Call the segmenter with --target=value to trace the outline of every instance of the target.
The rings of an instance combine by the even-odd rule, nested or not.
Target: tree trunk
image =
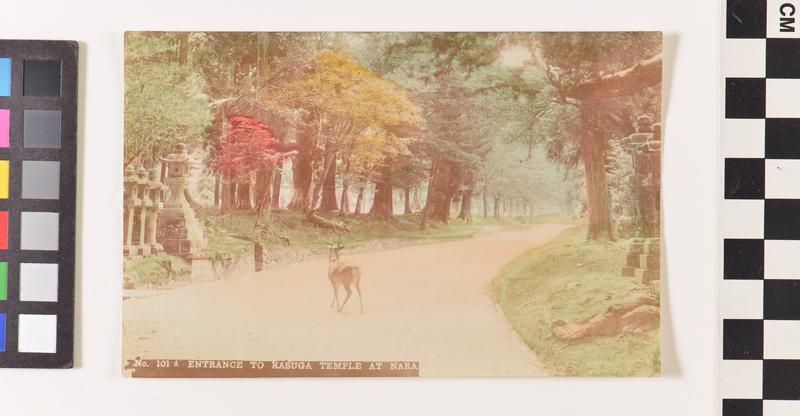
[[[410,186],[406,186],[405,188],[404,186],[404,215],[408,215],[412,213],[411,208],[411,193]]]
[[[469,170],[465,172],[463,182],[465,188],[461,193],[460,210],[458,216],[459,219],[468,222],[472,222],[472,200],[475,183],[475,178],[473,173]]]
[[[272,192],[270,204],[270,210],[278,210],[281,208],[280,203],[281,192],[282,178],[282,172],[283,166],[282,162],[278,162],[274,170],[273,180],[272,187]]]
[[[494,211],[494,217],[495,219],[499,219],[500,217],[500,201],[498,197],[496,195],[494,198],[494,207],[493,205]]]
[[[371,206],[370,215],[381,217],[393,216],[393,196],[392,173],[392,161],[387,159],[379,169],[379,177],[376,182],[376,189],[372,207]]]
[[[458,218],[464,221],[468,222],[472,222],[472,190],[467,190],[463,192],[461,200],[461,205],[460,212]]]
[[[227,196],[224,177],[221,173],[217,173],[216,177],[215,198],[215,206],[219,208],[222,213],[228,207],[226,203]],[[219,123],[221,135],[216,141],[221,142],[227,137],[227,127],[225,107],[223,104],[221,112],[218,116],[219,116],[215,121]],[[166,164],[162,164],[162,183],[165,175]]]
[[[236,208],[241,209],[248,210],[253,208],[251,197],[251,188],[252,188],[250,180],[247,179],[237,184],[237,191]]]
[[[458,187],[459,180],[459,171],[458,166],[455,162],[447,160],[439,160],[436,168],[431,179],[425,211],[427,215],[442,222],[447,223],[450,215],[451,203]]]
[[[342,188],[342,192],[340,200],[339,212],[344,215],[345,214],[349,214],[350,210],[349,197],[349,181],[345,178],[343,178]]]
[[[354,214],[359,216],[362,212],[363,206],[364,192],[364,188],[365,187],[361,186],[358,191],[357,198],[355,205],[355,209]]]
[[[435,176],[438,169],[439,163],[439,159],[434,157],[431,162],[431,167],[426,195],[426,202],[422,210],[422,217],[420,225],[420,230],[425,230],[427,227],[427,223],[431,210],[432,212],[431,205],[432,200],[431,195]]]
[[[272,180],[272,172],[273,168],[270,167],[259,169],[256,175],[256,181],[254,189],[256,208],[270,210],[270,203]]]
[[[215,174],[214,191],[214,206],[217,210],[221,207],[220,192],[221,183],[220,176],[219,174]]]
[[[348,159],[342,177],[342,191],[339,210],[341,215],[349,214],[350,210],[349,195],[349,181],[348,179],[351,165],[349,157]]]
[[[488,204],[487,195],[487,188],[485,184],[484,184],[482,192],[482,201],[483,217],[484,219],[488,218],[488,211],[487,202]]]
[[[419,212],[421,209],[421,204],[419,194],[419,186],[415,186],[417,187],[414,187],[413,197],[412,212]]]
[[[231,210],[235,209],[236,193],[236,184],[233,180],[229,180],[226,185],[227,185],[227,191],[225,194],[225,199],[223,202],[225,206],[223,208],[227,210]]]
[[[336,197],[336,156],[335,152],[331,151],[329,157],[330,160],[327,163],[328,168],[322,181],[322,194],[319,211],[324,212],[333,212],[339,209]]]
[[[332,165],[335,165],[335,153],[329,145],[326,145],[322,166],[319,174],[318,179],[313,188],[312,195],[311,205],[312,210],[317,208],[321,198],[324,185]]]
[[[310,132],[305,131],[298,134],[297,153],[293,161],[293,194],[291,200],[287,206],[289,210],[304,212],[309,209],[309,193],[313,176],[312,165],[314,142]]]
[[[581,111],[583,119],[581,129],[581,155],[584,167],[587,197],[589,224],[588,238],[592,240],[614,240],[614,235],[611,220],[609,191],[607,183],[605,166],[607,141],[599,127],[597,117],[597,109],[589,107],[593,104],[585,104]]]

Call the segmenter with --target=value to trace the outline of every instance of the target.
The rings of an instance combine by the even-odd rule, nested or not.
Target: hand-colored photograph
[[[659,376],[660,346],[662,35],[658,32],[329,32],[127,32],[125,38],[125,115],[123,244],[123,369],[131,377],[444,377]]]

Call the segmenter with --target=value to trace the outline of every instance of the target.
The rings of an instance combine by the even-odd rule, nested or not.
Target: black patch
[[[725,199],[763,199],[765,186],[765,164],[764,159],[756,158],[725,158]]]
[[[24,60],[24,95],[36,97],[57,97],[61,96],[61,60]]]
[[[724,279],[743,279],[758,280],[763,278],[764,266],[764,241],[760,239],[724,239]]]
[[[763,358],[763,343],[764,339],[763,320],[759,319],[725,319],[723,323],[723,358],[737,360],[755,360]]]
[[[766,33],[767,11],[766,0],[727,0],[727,5],[726,34],[728,38],[766,38]]]

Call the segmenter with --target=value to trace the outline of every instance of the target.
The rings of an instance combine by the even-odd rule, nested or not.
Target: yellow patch
[[[0,199],[8,199],[9,169],[9,161],[5,160],[0,160]]]

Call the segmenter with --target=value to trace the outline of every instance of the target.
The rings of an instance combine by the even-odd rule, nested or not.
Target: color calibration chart
[[[70,368],[73,362],[76,176],[77,66],[78,48],[76,43],[63,41],[0,41],[0,367]]]
[[[720,146],[724,173],[724,193],[720,208],[720,227],[722,248],[722,276],[718,287],[721,339],[718,375],[721,414],[725,416],[777,416],[800,415],[800,32],[800,2],[765,0],[727,0],[721,53],[724,88],[724,117],[721,128]]]

